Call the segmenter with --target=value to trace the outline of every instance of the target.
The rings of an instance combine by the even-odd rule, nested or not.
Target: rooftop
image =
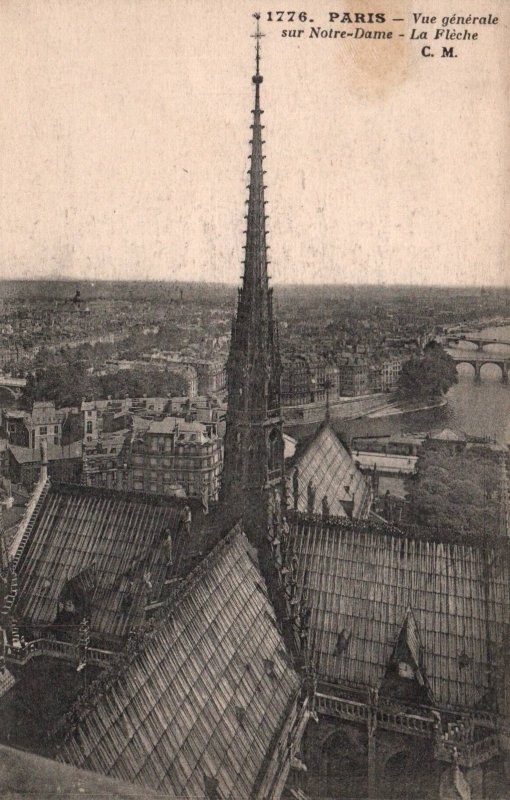
[[[70,733],[61,751],[61,759],[121,779],[180,796],[204,797],[214,786],[218,797],[237,799],[254,797],[267,767],[267,753],[271,753],[299,691],[300,680],[289,664],[255,556],[245,535],[234,529],[191,574],[177,598],[162,614],[153,632],[149,633],[139,652],[110,680],[90,689],[90,710],[81,702],[81,719]]]
[[[448,428],[443,428],[445,429],[435,430],[430,432],[427,438],[438,441],[465,442],[467,441],[467,437],[465,433],[461,431]]]
[[[47,445],[47,453],[48,461],[62,460],[67,459],[81,459],[83,449],[82,442],[78,441],[67,445],[55,445],[49,441]],[[15,445],[9,445],[9,449],[16,460],[19,464],[26,463],[41,463],[41,454],[39,446],[34,449]]]
[[[140,493],[126,493],[72,485],[50,486],[40,510],[35,516],[30,536],[20,557],[18,569],[18,599],[14,608],[19,619],[34,626],[53,625],[60,611],[63,596],[71,590],[83,599],[90,621],[92,634],[98,637],[122,638],[143,618],[146,601],[160,598],[166,579],[177,570],[187,543],[179,525],[183,503]],[[173,565],[169,571],[162,541],[164,531],[170,531],[173,539]]]
[[[373,526],[324,523],[298,515],[293,524],[294,547],[299,559],[298,583],[307,596],[306,602],[312,609],[310,635],[315,644],[321,681],[379,689],[400,631],[410,611],[416,623],[417,635],[421,641],[423,670],[437,704],[473,709],[479,703],[488,701],[493,660],[508,647],[510,610],[510,573],[508,553],[496,553],[492,545],[485,556],[483,547],[406,538],[403,534],[383,532]]]
[[[291,462],[293,467],[298,467],[298,510],[306,513],[308,506],[308,487],[311,481],[316,492],[314,511],[320,514],[322,498],[327,497],[330,515],[346,517],[350,515],[347,510],[352,503],[352,513],[354,517],[365,516],[369,509],[368,497],[369,493],[369,486],[365,478],[355,464],[353,459],[329,424],[321,426],[316,434],[298,447]]]

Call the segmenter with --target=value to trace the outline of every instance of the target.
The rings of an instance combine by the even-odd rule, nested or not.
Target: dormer
[[[382,681],[380,691],[382,695],[390,695],[398,699],[410,702],[427,703],[432,700],[432,693],[425,675],[423,660],[423,648],[417,622],[411,608],[408,608],[394,646]]]

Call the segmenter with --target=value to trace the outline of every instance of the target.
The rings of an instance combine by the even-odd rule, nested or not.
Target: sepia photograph
[[[237,0],[4,0],[0,1],[0,220],[0,797],[6,800],[125,800],[506,800],[510,795],[510,0],[385,0],[315,0],[289,7]]]

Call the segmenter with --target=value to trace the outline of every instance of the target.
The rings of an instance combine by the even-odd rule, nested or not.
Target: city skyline
[[[249,146],[245,132],[252,93],[244,77],[251,56],[252,6],[247,3],[206,8],[202,3],[144,3],[143,7],[117,0],[105,0],[92,19],[80,2],[4,6],[2,13],[6,34],[2,94],[6,101],[3,201],[4,236],[0,258],[0,278],[180,281],[237,284],[241,273],[243,214]],[[491,32],[492,46],[466,49],[455,63],[426,63],[409,41],[342,44],[338,42],[288,41],[263,16],[269,5],[261,4],[263,18],[264,122],[267,127],[266,166],[271,175],[268,202],[273,285],[376,285],[487,286],[507,284],[508,236],[504,225],[508,163],[505,130],[506,57],[502,47],[505,24]],[[387,3],[387,7],[410,12],[410,4]],[[324,9],[312,2],[308,12],[324,16]]]

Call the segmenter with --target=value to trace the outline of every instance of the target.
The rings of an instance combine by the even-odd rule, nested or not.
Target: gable
[[[370,488],[364,476],[356,466],[351,456],[331,427],[327,425],[320,427],[318,432],[301,454],[297,455],[291,475],[291,485],[289,496],[292,502],[295,492],[296,483],[292,473],[297,469],[297,487],[298,493],[297,510],[303,513],[310,513],[310,489],[314,495],[312,513],[321,514],[323,510],[324,498],[327,498],[327,507],[331,516],[346,517],[363,517],[367,515],[370,505]]]
[[[408,608],[383,677],[380,689],[381,694],[388,694],[403,700],[413,701],[421,703],[431,702],[433,698],[427,681],[423,664],[423,648],[417,623],[412,610]]]

